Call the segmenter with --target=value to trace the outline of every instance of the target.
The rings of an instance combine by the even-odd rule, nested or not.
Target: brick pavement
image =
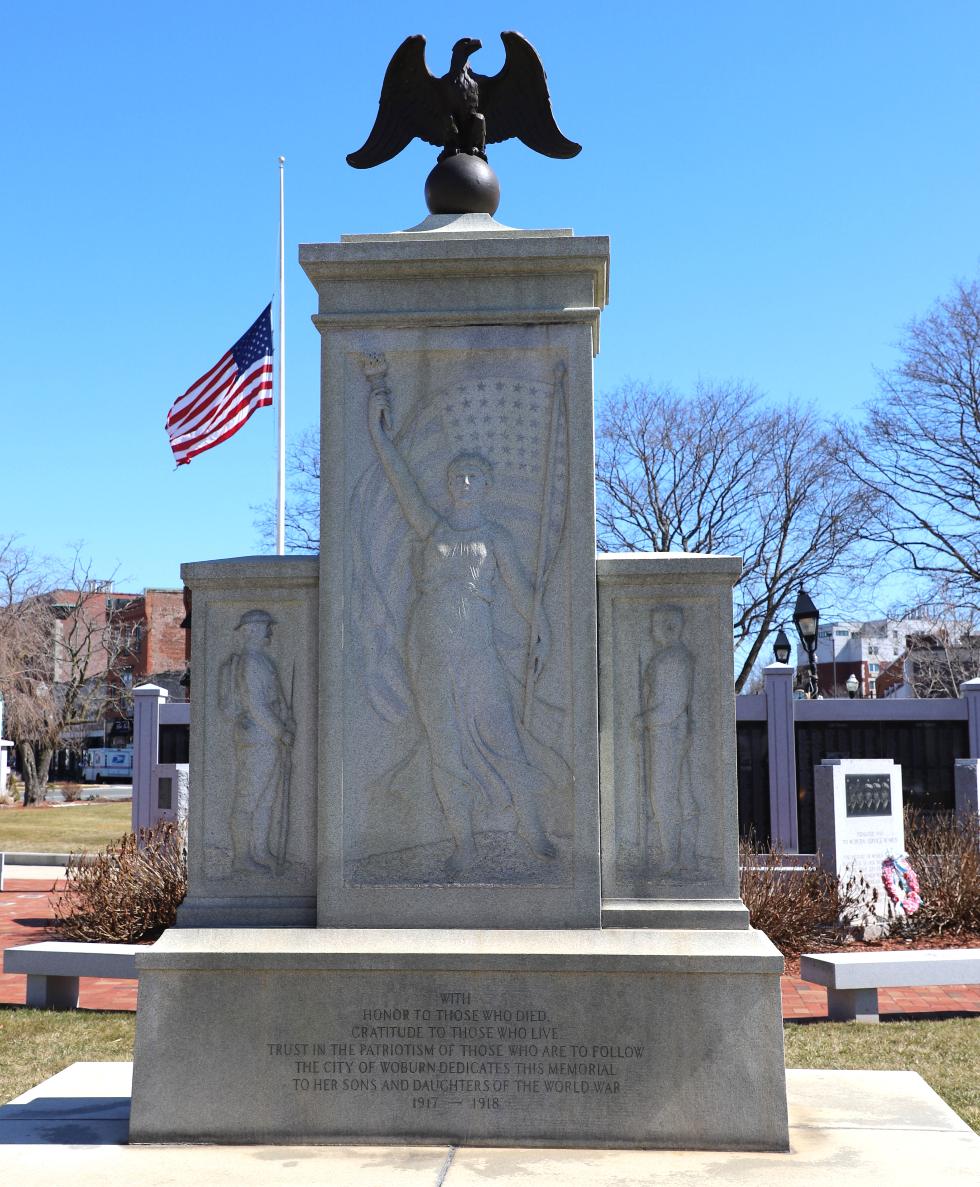
[[[52,891],[64,883],[50,879],[19,879],[7,876],[0,897],[0,949],[56,938],[46,930],[53,921]],[[136,1011],[137,983],[132,979],[80,978],[79,1006],[83,1009]],[[26,976],[22,974],[0,974],[0,1005],[23,1005],[26,997]]]
[[[47,929],[53,918],[51,900],[58,883],[52,880],[8,878],[0,897],[0,949],[52,938]],[[882,1015],[927,1013],[980,1014],[980,986],[952,985],[879,990],[879,1006]],[[82,978],[80,984],[80,1009],[136,1010],[136,982],[131,980]],[[783,1016],[788,1021],[827,1018],[826,989],[785,975],[781,980]],[[0,974],[0,1004],[24,1004],[27,977],[17,974]]]

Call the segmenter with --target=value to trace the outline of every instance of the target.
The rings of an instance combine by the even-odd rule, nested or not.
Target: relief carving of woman
[[[427,749],[432,782],[454,843],[449,873],[470,869],[481,860],[471,820],[475,802],[484,801],[503,831],[516,831],[535,855],[546,860],[558,855],[542,824],[539,804],[554,789],[548,775],[531,758],[534,743],[522,727],[504,666],[493,638],[492,601],[502,586],[523,620],[535,629],[530,678],[536,679],[547,657],[549,631],[542,607],[534,611],[534,592],[508,530],[488,516],[485,504],[493,479],[491,462],[476,453],[459,453],[448,465],[447,476],[450,510],[442,516],[429,504],[393,440],[389,394],[378,378],[372,378],[368,421],[372,442],[406,521],[418,544],[417,578],[407,621],[405,656],[412,697]]]

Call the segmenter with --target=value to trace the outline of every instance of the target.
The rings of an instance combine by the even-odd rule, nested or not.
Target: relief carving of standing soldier
[[[634,720],[632,728],[642,750],[642,769],[646,800],[646,825],[645,852],[648,862],[660,872],[672,873],[689,869],[695,864],[694,843],[684,841],[696,837],[700,812],[693,795],[690,767],[691,726],[690,713],[693,683],[694,657],[682,641],[683,613],[677,606],[656,607],[651,614],[651,631],[655,648],[642,673],[641,712]]]
[[[219,672],[219,705],[233,720],[235,759],[235,783],[231,816],[234,870],[251,870],[280,874],[286,864],[291,766],[291,752],[296,730],[291,701],[284,693],[276,663],[267,652],[275,622],[266,611],[255,609],[243,613],[235,630],[241,639],[241,647],[225,660]]]

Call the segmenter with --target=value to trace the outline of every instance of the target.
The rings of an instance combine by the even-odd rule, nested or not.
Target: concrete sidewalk
[[[131,1065],[127,1063],[76,1063],[0,1109],[0,1161],[8,1181],[22,1187],[48,1187],[59,1179],[78,1187],[104,1187],[107,1181],[153,1187],[191,1182],[218,1187],[323,1187],[485,1187],[489,1183],[553,1187],[683,1187],[710,1182],[713,1187],[808,1187],[825,1182],[840,1187],[864,1187],[879,1183],[917,1183],[947,1187],[975,1187],[980,1156],[980,1139],[915,1073],[900,1071],[787,1071],[791,1151],[787,1153],[379,1145],[367,1146],[127,1146]]]

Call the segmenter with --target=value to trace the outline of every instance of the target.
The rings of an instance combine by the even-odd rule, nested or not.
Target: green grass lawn
[[[976,1131],[980,1131],[980,1018],[935,1021],[888,1023],[878,1025],[822,1023],[786,1025],[786,1065],[795,1068],[914,1070]],[[123,1061],[131,1059],[136,1020],[134,1014],[90,1011],[66,1012],[41,1011],[0,1005],[0,1102],[5,1102],[75,1061]]]
[[[126,1061],[131,1059],[135,1029],[135,1014],[128,1012],[76,1011],[59,1012],[4,1005],[0,1005],[0,1102],[6,1102],[76,1061]]]
[[[878,1023],[822,1023],[790,1024],[785,1027],[785,1066],[795,1068],[910,1070],[917,1072],[975,1131],[980,1132],[980,1017],[936,1021]]]
[[[0,851],[54,853],[93,851],[103,848],[108,842],[131,830],[131,804],[124,801],[101,804],[56,805],[33,807],[13,807],[0,809]]]

